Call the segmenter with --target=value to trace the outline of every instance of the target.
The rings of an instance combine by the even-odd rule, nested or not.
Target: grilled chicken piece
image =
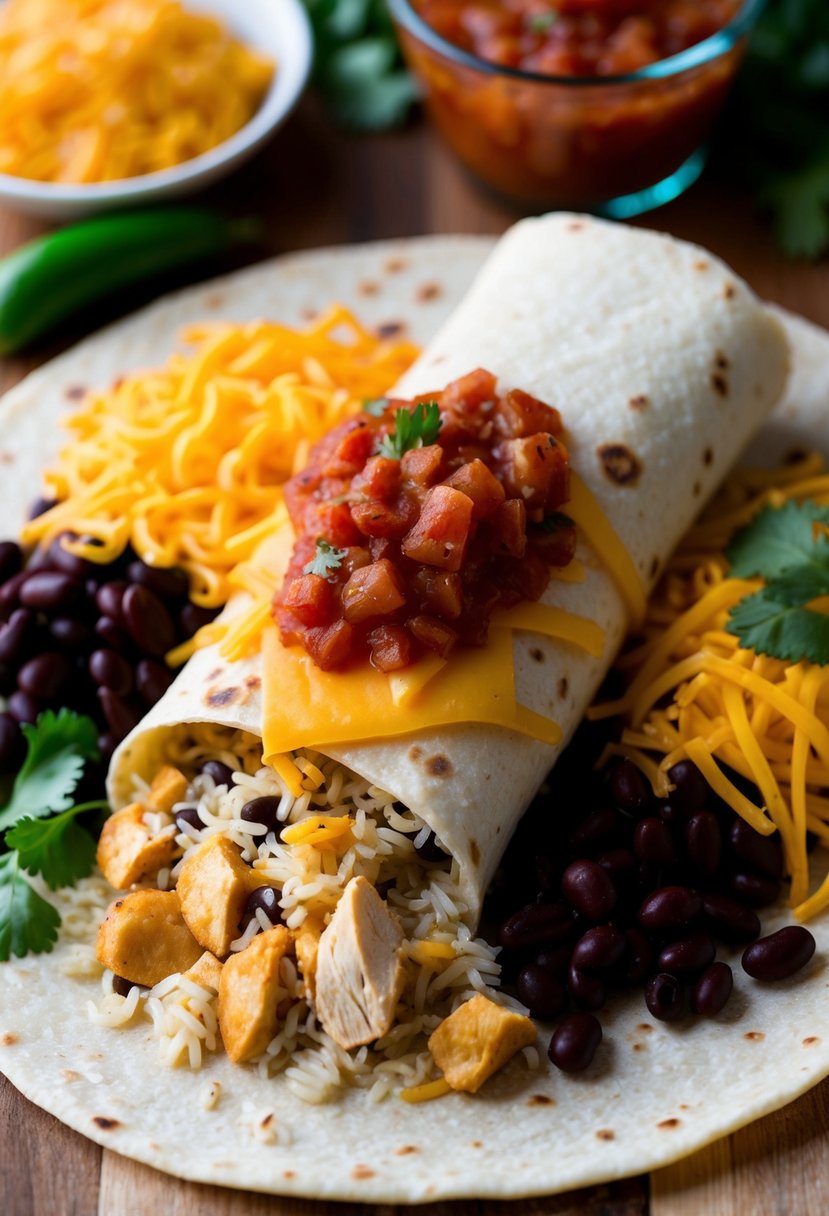
[[[229,953],[231,944],[240,934],[240,922],[248,895],[263,882],[242,859],[239,847],[225,836],[214,835],[203,842],[183,864],[177,884],[183,916],[191,932],[202,947],[221,959]]]
[[[279,987],[279,964],[291,945],[291,933],[280,925],[255,936],[245,949],[230,956],[223,966],[219,986],[218,1018],[222,1039],[229,1058],[236,1063],[244,1062],[262,1053],[276,1033],[278,1021]]]
[[[329,924],[320,938],[317,955],[315,983],[315,1008],[326,1032],[345,1050],[373,1042],[388,1032],[393,1023],[396,1006],[406,978],[402,950],[403,935],[401,927],[373,886],[363,877],[355,877],[348,883]]]
[[[203,952],[182,918],[177,892],[145,889],[127,895],[112,904],[98,932],[96,955],[100,963],[121,977],[136,984],[152,987],[170,974],[186,971],[197,963]]]
[[[195,965],[186,972],[186,978],[204,987],[212,988],[218,992],[223,965],[211,952],[205,951],[197,961]]]
[[[184,799],[188,786],[187,778],[176,767],[169,765],[163,765],[158,771],[152,782],[147,799],[154,809],[165,812],[171,812],[174,805]]]
[[[304,980],[306,992],[309,1002],[313,1003],[315,999],[315,983],[319,942],[324,928],[323,924],[320,918],[312,914],[294,931],[295,941],[295,950],[300,971]]]
[[[144,878],[171,864],[177,850],[174,837],[170,835],[160,837],[154,836],[143,821],[146,809],[141,803],[133,803],[114,813],[105,822],[97,847],[97,862],[106,880],[116,888],[125,889]]]
[[[535,1041],[536,1029],[531,1019],[505,1009],[479,993],[463,1004],[444,1020],[428,1039],[428,1046],[436,1063],[453,1089],[474,1093],[519,1050]]]

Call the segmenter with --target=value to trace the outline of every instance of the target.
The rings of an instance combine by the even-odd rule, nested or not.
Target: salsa
[[[546,0],[427,0],[414,0],[414,6],[424,21],[449,42],[489,62],[542,75],[602,77],[632,73],[652,63],[681,52],[713,35],[735,16],[743,0],[558,0],[553,4]]]
[[[337,426],[311,450],[308,466],[285,484],[285,500],[297,537],[282,589],[274,596],[273,613],[284,645],[301,645],[321,669],[331,670],[367,660],[384,673],[400,669],[431,653],[446,658],[456,645],[483,646],[493,610],[540,598],[554,568],[568,564],[575,550],[575,527],[561,509],[569,499],[570,465],[559,410],[516,388],[499,396],[494,375],[479,368],[437,392],[409,401],[389,400],[367,403],[370,410]]]

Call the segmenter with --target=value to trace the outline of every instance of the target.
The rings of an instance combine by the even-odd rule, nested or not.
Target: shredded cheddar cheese
[[[451,1092],[451,1087],[444,1077],[433,1081],[401,1090],[399,1095],[402,1100],[408,1103],[413,1104],[431,1100],[445,1095]]]
[[[34,180],[64,183],[93,183],[130,178],[165,169],[198,156],[221,143],[245,125],[260,106],[274,73],[273,62],[240,43],[213,17],[194,12],[175,0],[9,0],[0,7],[0,172]]]
[[[731,608],[761,585],[760,581],[730,578],[724,552],[734,531],[748,523],[764,505],[780,506],[789,499],[829,504],[829,475],[819,454],[810,454],[778,470],[737,470],[675,554],[646,612],[643,644],[624,655],[619,665],[632,675],[623,699],[593,708],[587,715],[593,719],[621,714],[625,723],[620,742],[607,749],[603,760],[612,754],[626,755],[645,773],[659,797],[668,793],[667,771],[680,759],[690,758],[719,797],[761,834],[779,833],[791,882],[790,901],[796,916],[804,921],[829,907],[829,877],[811,894],[807,855],[807,830],[829,846],[829,669],[804,661],[793,663],[757,654],[724,630]],[[727,771],[751,781],[759,793],[759,805],[744,795]]]
[[[267,590],[249,560],[262,541],[284,523],[281,486],[305,461],[309,447],[341,420],[359,411],[363,398],[375,397],[396,381],[418,353],[406,340],[381,340],[363,328],[349,312],[336,306],[302,331],[263,321],[243,325],[219,324],[189,329],[183,337],[196,346],[193,354],[175,354],[163,369],[132,374],[104,393],[90,395],[80,410],[65,419],[71,439],[45,477],[46,493],[59,503],[23,527],[24,544],[44,543],[67,530],[92,541],[63,542],[69,550],[96,562],[111,563],[130,543],[148,565],[183,567],[189,575],[191,599],[208,607],[222,606],[235,588]],[[210,626],[200,638],[202,644],[215,638]],[[180,662],[190,653],[187,647],[171,656]],[[247,639],[251,623],[238,622]]]

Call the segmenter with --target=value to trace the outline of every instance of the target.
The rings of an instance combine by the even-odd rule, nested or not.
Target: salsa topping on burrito
[[[494,375],[479,368],[449,384],[441,393],[424,395],[415,402],[389,400],[336,427],[312,448],[307,466],[285,485],[285,500],[297,537],[284,585],[274,598],[274,614],[285,646],[300,644],[322,670],[338,669],[367,659],[382,672],[397,671],[432,653],[444,660],[456,646],[483,646],[494,610],[541,598],[553,567],[565,567],[574,557],[576,538],[574,522],[561,511],[570,497],[570,468],[559,411],[518,388],[499,395]]]

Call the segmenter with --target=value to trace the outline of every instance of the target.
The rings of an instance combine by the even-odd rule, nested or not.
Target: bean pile
[[[668,774],[675,788],[668,799],[656,799],[640,770],[627,759],[616,763],[601,780],[592,773],[594,758],[581,745],[569,750],[556,769],[551,790],[543,790],[526,815],[510,845],[485,910],[485,930],[500,943],[504,981],[538,1019],[553,1020],[575,1007],[554,1030],[547,1054],[564,1071],[578,1071],[590,1065],[603,1035],[596,1014],[613,990],[642,987],[647,1008],[653,1018],[668,1022],[692,1015],[711,1017],[721,1012],[733,992],[732,967],[717,958],[717,943],[745,947],[741,963],[747,974],[761,981],[782,980],[802,968],[814,954],[815,941],[807,929],[794,924],[762,939],[758,910],[777,900],[783,878],[783,854],[778,834],[761,837],[717,797],[691,762],[681,761]],[[759,802],[758,791],[743,781],[745,792]]]
[[[175,675],[164,662],[164,653],[187,639],[216,614],[189,602],[187,576],[182,570],[147,567],[130,549],[112,564],[99,565],[68,553],[58,540],[28,557],[14,541],[0,542],[0,696],[6,698],[6,710],[0,714],[0,776],[17,770],[26,751],[20,724],[33,723],[44,709],[66,707],[93,718],[99,726],[99,745],[103,760],[167,689]]]

